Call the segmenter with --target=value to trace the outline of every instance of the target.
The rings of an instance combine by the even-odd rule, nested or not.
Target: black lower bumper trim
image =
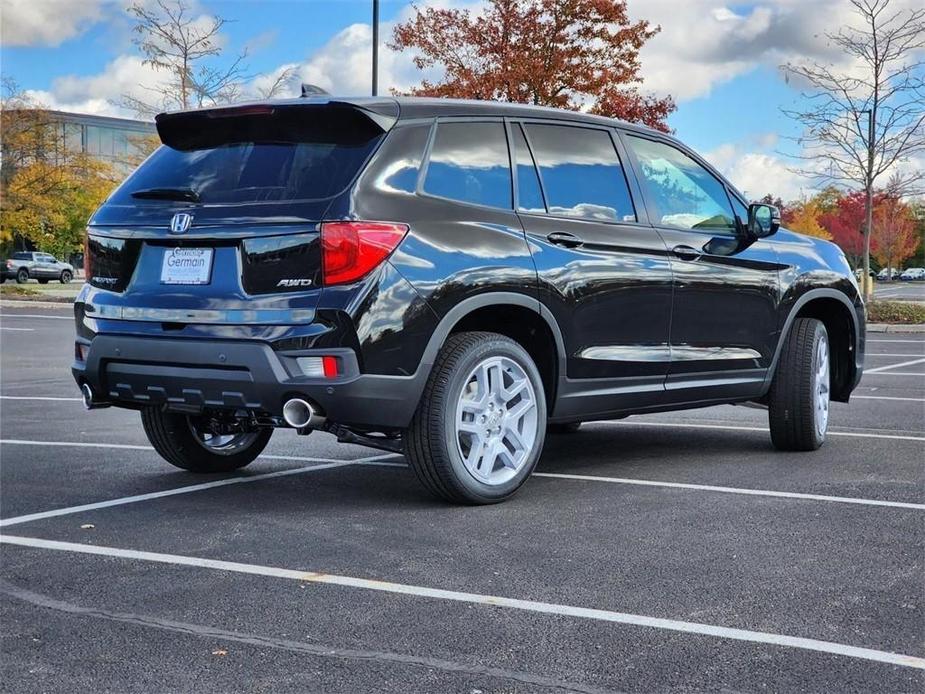
[[[423,379],[418,376],[388,376],[359,373],[353,350],[336,350],[345,366],[344,375],[334,379],[313,379],[297,374],[295,358],[320,353],[316,351],[276,353],[267,343],[251,341],[185,340],[99,335],[92,340],[86,362],[75,362],[72,370],[78,384],[88,383],[99,397],[118,407],[160,406],[173,411],[191,413],[209,409],[241,409],[280,417],[285,401],[293,397],[302,397],[315,403],[330,422],[372,430],[404,429],[409,424],[423,389]]]

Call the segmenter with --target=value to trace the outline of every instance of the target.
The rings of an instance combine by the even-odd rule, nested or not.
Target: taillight
[[[396,248],[408,232],[408,226],[403,224],[372,222],[325,222],[321,226],[323,282],[326,286],[353,282],[363,277],[382,263]]]

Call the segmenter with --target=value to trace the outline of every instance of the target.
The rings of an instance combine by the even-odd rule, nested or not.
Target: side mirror
[[[760,203],[751,203],[748,209],[748,216],[747,233],[753,238],[762,238],[770,236],[776,233],[780,227],[781,223],[781,217],[780,212],[777,207],[771,205]]]

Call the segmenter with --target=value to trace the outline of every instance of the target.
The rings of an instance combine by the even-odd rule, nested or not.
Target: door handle
[[[687,245],[678,245],[672,248],[672,253],[679,258],[688,261],[694,261],[698,259],[702,256],[703,252]]]
[[[573,234],[566,232],[551,232],[546,237],[549,242],[558,245],[569,248],[575,248],[580,246],[583,244],[583,240],[579,237]]]

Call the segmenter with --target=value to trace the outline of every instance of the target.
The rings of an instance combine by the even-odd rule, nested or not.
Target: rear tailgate
[[[158,130],[164,144],[118,188],[91,221],[87,236],[88,284],[106,291],[94,293],[93,304],[112,306],[109,317],[188,315],[190,320],[211,316],[222,322],[238,322],[257,309],[267,319],[275,309],[313,309],[320,293],[321,269],[320,225],[333,201],[347,189],[365,165],[393,121],[341,102],[307,100],[159,115]]]

